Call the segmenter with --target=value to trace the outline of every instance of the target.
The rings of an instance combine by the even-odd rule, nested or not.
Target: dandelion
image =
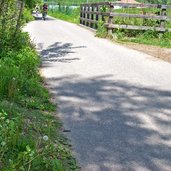
[[[47,140],[49,139],[47,135],[45,135],[44,137],[43,135],[43,140],[45,141],[49,141]]]
[[[3,146],[7,145],[5,144],[7,143],[3,141],[1,144]]]

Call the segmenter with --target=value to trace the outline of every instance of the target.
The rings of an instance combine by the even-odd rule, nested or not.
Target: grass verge
[[[1,108],[0,117],[0,155],[0,171],[12,171],[16,170],[25,171],[38,171],[42,170],[53,171],[66,171],[77,170],[75,159],[72,158],[69,148],[70,146],[65,138],[61,133],[61,124],[59,120],[53,116],[52,112],[45,112],[38,110],[29,109],[22,107],[16,103],[12,103],[6,100],[0,102],[0,110]]]
[[[79,24],[79,16],[80,8],[72,9],[64,8],[64,9],[59,11],[59,10],[54,11],[52,10],[48,12],[49,15],[58,19],[64,20],[72,23]]]
[[[161,33],[153,31],[133,31],[131,32],[127,30],[115,30],[113,33],[112,38],[117,41],[121,43],[127,43],[131,42],[141,44],[157,46],[164,48],[171,48],[171,33],[167,32],[163,33]]]
[[[35,50],[34,46],[31,42],[27,33],[19,32],[14,43],[11,43],[11,37],[5,37],[1,40],[3,47],[0,51],[0,171],[42,171],[40,170],[48,171],[72,171],[78,170],[75,159],[71,156],[70,147],[65,137],[62,134],[62,125],[59,119],[53,115],[57,107],[51,102],[49,93],[43,86],[44,83],[39,74],[40,58]]]

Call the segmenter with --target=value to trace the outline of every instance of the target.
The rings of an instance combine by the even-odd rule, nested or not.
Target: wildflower
[[[6,145],[6,142],[2,141],[4,142],[1,142],[1,145],[4,146]]]
[[[45,135],[44,137],[43,135],[43,140],[45,141],[49,141],[47,140],[49,139],[47,135]]]

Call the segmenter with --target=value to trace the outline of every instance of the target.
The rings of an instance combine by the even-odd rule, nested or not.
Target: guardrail
[[[105,2],[102,2],[98,3],[89,3],[81,4],[80,7],[80,24],[96,29],[97,29],[99,19],[103,20],[108,30],[108,34],[112,33],[113,29],[120,29],[141,30],[153,30],[163,32],[167,31],[171,32],[171,28],[168,28],[165,26],[167,21],[171,21],[171,16],[167,16],[167,12],[168,8],[169,10],[171,9],[171,5],[167,5],[149,4],[139,4],[123,3]],[[125,18],[137,18],[141,19],[145,21],[150,19],[156,21],[155,25],[151,26],[147,25],[135,25],[119,24],[115,22],[115,18],[118,18],[116,17]],[[114,11],[118,11],[114,9],[117,7],[128,9],[133,8],[138,8],[142,10],[147,8],[151,9],[149,8],[157,9],[158,11],[157,13],[151,14],[144,13],[140,14],[119,13],[118,13]]]

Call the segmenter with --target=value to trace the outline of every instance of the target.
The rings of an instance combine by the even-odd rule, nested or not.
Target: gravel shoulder
[[[163,48],[155,46],[140,44],[134,43],[130,43],[124,44],[123,42],[123,45],[132,49],[137,50],[139,51],[155,57],[171,63],[171,49],[167,48]]]

